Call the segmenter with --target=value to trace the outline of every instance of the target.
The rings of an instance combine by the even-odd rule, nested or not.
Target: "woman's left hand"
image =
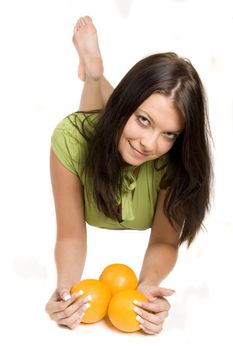
[[[170,303],[163,297],[170,296],[175,292],[174,290],[150,285],[139,285],[138,290],[147,297],[148,301],[149,302],[134,301],[135,305],[136,305],[135,310],[138,315],[137,318],[140,324],[140,328],[147,334],[158,334],[162,329],[165,319],[168,315],[168,312],[170,308]]]

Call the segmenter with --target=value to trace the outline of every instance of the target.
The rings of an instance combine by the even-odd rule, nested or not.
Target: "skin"
[[[132,116],[130,117],[125,126],[119,141],[118,149],[123,159],[129,164],[139,166],[145,162],[156,159],[168,152],[171,148],[183,127],[180,116],[174,107],[170,99],[165,95],[158,93],[154,93],[142,103]]]
[[[86,222],[85,224],[83,189],[79,177],[67,170],[60,162],[51,149],[50,163],[52,184],[57,220],[57,239],[55,249],[55,258],[57,270],[57,287],[46,305],[46,311],[52,319],[59,325],[64,325],[71,329],[75,329],[79,325],[86,310],[89,306],[89,298],[82,298],[81,293],[71,296],[69,291],[75,283],[81,279],[87,251]],[[170,307],[167,297],[173,294],[174,290],[160,287],[160,284],[171,271],[175,265],[178,253],[178,241],[181,227],[172,227],[163,211],[164,200],[167,192],[160,189],[157,205],[150,236],[139,278],[138,290],[147,296],[148,302],[135,302],[135,315],[143,331],[148,334],[156,334],[161,331]],[[119,141],[119,151],[125,161],[130,164],[139,166],[148,160],[155,159],[168,152],[183,127],[181,119],[169,98],[156,92],[146,99],[130,118],[126,124]],[[74,29],[73,41],[79,55],[80,62],[78,70],[79,78],[84,81],[84,85],[80,103],[80,110],[100,109],[104,107],[108,98],[114,89],[103,75],[103,65],[98,43],[96,30],[90,17],[86,16],[79,19]]]

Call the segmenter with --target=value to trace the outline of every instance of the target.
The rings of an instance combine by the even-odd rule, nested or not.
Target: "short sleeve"
[[[52,149],[58,158],[65,168],[82,178],[83,171],[86,157],[87,149],[87,141],[81,132],[80,126],[83,118],[80,117],[80,115],[74,115],[72,114],[61,121],[56,127],[52,135],[51,140],[51,145]],[[78,121],[77,125],[76,123],[77,119]]]

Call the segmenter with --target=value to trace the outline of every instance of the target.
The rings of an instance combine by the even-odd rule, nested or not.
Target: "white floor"
[[[232,296],[233,292],[232,274],[233,258],[232,166],[233,132],[232,54],[233,12],[231,1],[173,0],[162,1],[146,0],[142,2],[138,0],[82,0],[41,0],[0,2],[1,80],[1,131],[0,144],[1,166],[0,181],[1,221],[0,269],[1,275],[1,328],[0,349],[30,349],[53,348],[58,350],[64,348],[77,348],[81,345],[87,349],[134,349],[151,348],[166,349],[170,346],[181,349],[201,349],[221,346],[224,350],[233,349],[231,318],[233,310]],[[140,58],[155,51],[174,51],[189,58],[199,71],[208,92],[210,120],[215,146],[215,197],[213,207],[206,221],[206,232],[201,233],[189,250],[181,246],[178,262],[174,270],[162,285],[176,289],[176,296],[169,298],[172,305],[169,318],[159,336],[146,336],[141,333],[125,334],[116,331],[104,322],[88,326],[80,326],[75,332],[60,328],[50,321],[44,311],[45,304],[55,286],[55,270],[53,258],[53,247],[55,239],[55,218],[49,176],[49,158],[50,136],[55,125],[64,116],[77,109],[79,96],[82,86],[75,76],[77,59],[71,41],[73,26],[78,16],[86,14],[92,15],[99,31],[100,43],[104,58],[106,76],[115,85],[123,74]],[[104,267],[113,261],[129,264],[138,274],[149,232],[125,232],[107,231],[88,227],[89,248],[84,277],[97,278]]]

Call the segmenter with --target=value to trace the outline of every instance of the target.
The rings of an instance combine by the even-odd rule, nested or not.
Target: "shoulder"
[[[51,145],[52,149],[57,157],[66,168],[74,173],[79,175],[81,179],[82,175],[84,166],[87,152],[89,138],[93,133],[95,129],[95,126],[98,121],[99,113],[95,112],[86,113],[80,112],[76,112],[69,115],[59,122],[55,128],[52,135],[51,140]]]
[[[74,138],[78,141],[85,139],[85,133],[89,134],[93,132],[98,121],[98,120],[100,113],[98,112],[75,112],[67,116],[58,123],[55,128],[54,133],[62,133]]]

